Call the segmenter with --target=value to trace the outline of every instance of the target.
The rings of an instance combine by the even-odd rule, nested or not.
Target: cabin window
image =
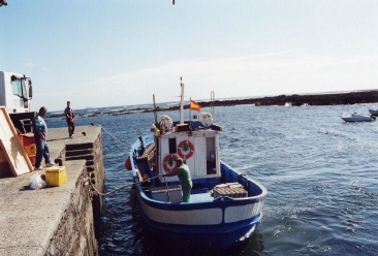
[[[210,174],[216,174],[216,149],[215,138],[213,137],[209,138],[206,138],[206,156],[207,172],[208,176]]]
[[[169,154],[175,154],[177,153],[176,144],[176,138],[171,138],[168,140],[169,146]]]

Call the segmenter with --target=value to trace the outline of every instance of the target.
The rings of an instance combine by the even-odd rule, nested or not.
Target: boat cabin
[[[182,158],[186,163],[190,170],[193,182],[196,180],[221,177],[219,155],[219,132],[222,128],[209,122],[195,120],[181,123],[173,123],[169,116],[162,116],[159,123],[153,126],[154,136],[157,147],[156,153],[157,159],[157,163],[159,174],[164,174],[174,172],[177,167],[176,162],[177,158]],[[167,177],[167,182],[178,181],[176,176]]]
[[[219,177],[221,177],[219,155],[219,140],[218,134],[220,130],[220,127],[214,126],[215,129],[208,127],[203,127],[198,120],[194,122],[188,123],[183,125],[177,124],[173,126],[171,130],[164,133],[157,137],[158,141],[159,159],[158,158],[159,174],[164,174],[172,171],[177,167],[174,162],[175,158],[178,156],[185,160],[190,170],[193,182],[200,179],[205,179]],[[168,181],[173,181],[178,180],[176,176],[167,177]]]

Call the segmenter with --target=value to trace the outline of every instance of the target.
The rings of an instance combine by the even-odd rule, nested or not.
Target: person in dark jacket
[[[64,114],[66,118],[68,129],[69,137],[72,138],[73,133],[74,135],[75,127],[75,122],[74,124],[75,119],[75,115],[71,107],[70,106],[70,101],[67,101],[67,106],[64,111]]]

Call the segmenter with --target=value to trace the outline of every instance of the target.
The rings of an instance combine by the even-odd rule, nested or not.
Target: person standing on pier
[[[34,118],[33,122],[33,126],[34,136],[36,147],[36,153],[35,170],[41,170],[40,166],[42,161],[42,158],[44,158],[46,166],[46,167],[50,167],[54,165],[53,164],[50,160],[50,156],[49,149],[47,142],[47,127],[46,123],[44,119],[47,113],[47,108],[43,106],[39,110],[38,115]]]
[[[69,137],[72,138],[73,133],[74,135],[75,125],[74,123],[75,119],[75,115],[71,107],[70,106],[70,101],[67,101],[67,106],[64,111],[64,113],[66,118],[68,129]]]

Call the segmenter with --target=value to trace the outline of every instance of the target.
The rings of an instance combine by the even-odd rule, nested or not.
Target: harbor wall
[[[69,199],[69,203],[64,211],[59,224],[52,237],[44,255],[78,255],[91,256],[98,255],[98,247],[95,233],[94,208],[91,202],[91,194],[88,190],[88,185],[86,185],[86,172],[83,161],[78,161],[82,164],[81,174],[77,179],[76,183]]]
[[[37,190],[31,190],[28,186],[33,173],[29,173],[15,177],[0,178],[0,255],[77,255],[94,256],[99,255],[98,244],[100,217],[102,205],[102,198],[94,192],[94,187],[98,192],[103,192],[104,175],[101,126],[83,126],[77,127],[74,139],[68,139],[67,128],[57,128],[49,129],[49,138],[48,142],[52,159],[61,158],[66,168],[67,176],[67,183],[59,187],[49,187]],[[37,171],[39,175],[45,171]]]
[[[102,134],[100,133],[93,143],[89,143],[85,142],[84,143],[68,144],[65,147],[65,161],[69,161],[82,159],[86,161],[85,164],[85,184],[90,187],[90,199],[92,203],[93,215],[95,225],[96,237],[99,237],[100,233],[100,221],[102,205],[102,195],[98,194],[96,190],[102,193],[104,184],[105,176],[103,160],[103,155]]]
[[[102,196],[95,191],[103,192],[104,181],[105,177],[103,161],[103,150],[101,129],[98,125],[89,127],[80,127],[77,131],[79,138],[75,138],[72,142],[68,141],[59,157],[65,160],[65,162],[81,160],[85,161],[81,175],[77,181],[76,187],[71,199],[71,203],[66,213],[66,217],[62,222],[60,227],[51,243],[50,249],[47,253],[53,252],[57,248],[62,247],[67,255],[83,255],[87,256],[98,255],[98,239],[100,235],[100,221],[102,206]],[[93,139],[88,140],[84,139],[88,136]],[[69,240],[63,239],[70,235]],[[62,133],[66,132],[64,127]],[[69,250],[66,244],[70,245]],[[55,253],[50,255],[56,255]]]

